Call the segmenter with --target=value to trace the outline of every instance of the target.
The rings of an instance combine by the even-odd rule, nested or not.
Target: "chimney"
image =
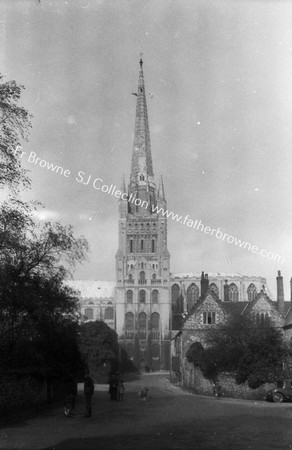
[[[284,301],[284,293],[283,282],[283,278],[281,275],[281,271],[278,271],[277,282],[277,299],[278,309],[280,313],[284,314],[285,310]]]
[[[209,287],[209,283],[208,274],[205,274],[205,287],[206,293]]]
[[[204,272],[202,272],[201,279],[201,297],[207,292],[208,288],[209,281],[208,280],[208,275],[204,275]]]

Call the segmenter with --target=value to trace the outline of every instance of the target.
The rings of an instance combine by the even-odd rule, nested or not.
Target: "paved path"
[[[292,449],[292,404],[272,404],[268,403],[226,399],[217,399],[189,394],[170,384],[166,375],[149,375],[142,376],[142,380],[125,384],[126,393],[124,402],[110,402],[106,386],[99,386],[94,396],[93,409],[93,417],[88,419],[82,417],[84,406],[82,393],[79,394],[75,418],[66,418],[62,413],[62,408],[57,408],[40,416],[5,427],[0,430],[0,449],[84,450],[88,449],[113,450],[169,450],[173,449],[240,450],[246,449],[261,450],[271,450]],[[137,394],[142,384],[149,386],[151,398],[148,402],[142,402]]]

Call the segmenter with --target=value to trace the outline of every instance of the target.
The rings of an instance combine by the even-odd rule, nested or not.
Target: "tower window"
[[[157,304],[158,302],[158,292],[157,290],[153,290],[151,294],[152,302],[152,303]]]
[[[107,307],[105,310],[105,317],[104,315],[105,320],[113,320],[114,318],[114,311],[113,307]]]
[[[145,178],[143,174],[141,175],[140,176],[140,181],[145,181]]]
[[[145,303],[146,295],[146,294],[145,290],[141,290],[139,293],[139,299],[140,303]]]
[[[156,240],[152,239],[152,253],[155,253],[155,241]]]
[[[144,243],[142,238],[141,243],[141,251],[143,251],[144,247]]]
[[[127,303],[129,304],[133,303],[133,291],[129,290],[128,289],[126,296],[127,294]]]
[[[130,243],[130,253],[133,253],[133,241],[131,238]]]

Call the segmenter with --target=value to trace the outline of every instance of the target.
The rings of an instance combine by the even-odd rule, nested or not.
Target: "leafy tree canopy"
[[[21,147],[21,140],[28,140],[29,133],[31,126],[31,116],[26,109],[18,105],[24,86],[18,84],[14,81],[4,82],[4,77],[0,74],[0,164],[0,188],[3,186],[9,187],[14,193],[19,191],[21,188],[29,186],[30,182],[25,171],[21,166],[18,155],[15,151],[18,147]]]
[[[0,189],[7,187],[10,193],[9,200],[0,204],[0,369],[38,368],[48,373],[75,370],[80,359],[80,355],[77,341],[79,309],[77,296],[73,291],[64,285],[64,280],[76,263],[83,262],[89,247],[84,237],[75,238],[73,228],[59,223],[38,223],[34,217],[34,209],[38,207],[38,202],[26,203],[20,199],[19,194],[22,189],[30,185],[30,181],[15,151],[21,144],[21,140],[27,140],[31,126],[31,115],[22,107],[18,105],[24,87],[14,81],[4,82],[0,75]]]
[[[119,349],[116,332],[109,327],[104,322],[98,321],[94,321],[90,322],[84,323],[80,325],[80,350],[86,362],[91,373],[97,373],[100,366],[105,363],[116,366],[119,358]]]
[[[267,382],[277,382],[282,376],[282,371],[283,363],[289,354],[289,350],[284,342],[281,331],[274,327],[270,321],[262,325],[257,324],[250,316],[241,316],[232,318],[225,323],[211,330],[206,337],[207,344],[205,349],[199,341],[191,345],[186,355],[188,360],[201,369],[205,377],[216,382],[219,373],[227,371],[235,374],[236,381],[240,384],[247,381],[251,388],[256,388]]]

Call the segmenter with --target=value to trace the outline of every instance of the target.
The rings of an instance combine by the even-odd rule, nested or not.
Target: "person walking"
[[[119,383],[118,390],[118,399],[119,401],[123,401],[124,400],[124,396],[125,388],[122,378]]]
[[[85,410],[84,417],[91,417],[92,413],[92,397],[94,393],[94,384],[89,374],[86,374],[84,382],[84,393],[86,402],[86,406]]]
[[[110,386],[111,400],[118,400],[118,390],[120,379],[119,372],[115,372],[117,373],[112,374],[110,380]]]

